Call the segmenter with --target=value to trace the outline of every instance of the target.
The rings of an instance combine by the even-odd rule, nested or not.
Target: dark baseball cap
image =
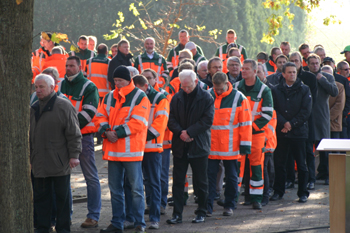
[[[335,62],[333,58],[329,57],[325,57],[322,63],[322,64],[326,62],[331,62],[335,64]]]

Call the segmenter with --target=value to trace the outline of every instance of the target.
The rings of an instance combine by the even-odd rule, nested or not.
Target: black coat
[[[132,66],[131,60],[133,56],[129,53],[128,55],[125,55],[118,50],[118,52],[116,56],[110,61],[108,68],[108,80],[110,83],[112,90],[115,89],[115,86],[113,78],[114,78],[113,75],[115,69],[121,65],[128,66]]]
[[[211,131],[210,129],[212,125],[214,116],[214,100],[208,92],[203,90],[197,84],[197,93],[193,100],[188,116],[188,119],[185,118],[185,105],[184,103],[185,99],[184,95],[186,94],[182,89],[174,95],[170,104],[170,112],[168,126],[173,133],[172,146],[172,152],[175,157],[182,157],[185,146],[188,146],[188,158],[197,158],[209,155],[211,144]],[[180,139],[181,131],[186,129],[190,137],[194,139],[192,142],[186,143]]]
[[[305,71],[302,66],[298,72],[298,76],[297,77],[306,85],[310,88],[310,90],[312,98],[312,106],[314,106],[317,96],[318,91],[317,86],[317,82],[316,75],[308,71]],[[308,121],[309,133],[308,141],[314,141],[315,139],[315,134],[314,123],[312,113],[311,114]]]
[[[280,84],[272,88],[272,92],[274,103],[274,109],[276,110],[277,118],[277,124],[276,131],[277,137],[298,138],[308,138],[308,120],[312,110],[312,99],[309,87],[302,83],[300,79],[296,80],[292,87],[287,87],[286,83],[284,78],[282,78]],[[283,133],[280,131],[284,128],[284,124],[289,121],[293,129],[287,133]]]

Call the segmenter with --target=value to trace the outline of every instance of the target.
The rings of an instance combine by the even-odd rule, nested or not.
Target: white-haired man
[[[170,106],[170,112],[168,126],[173,133],[172,148],[174,158],[173,179],[173,194],[174,206],[172,218],[167,220],[168,224],[182,223],[182,219],[185,178],[189,163],[191,165],[194,183],[194,188],[197,192],[198,198],[198,207],[196,211],[197,216],[191,222],[198,223],[204,222],[207,210],[208,184],[207,173],[208,157],[210,150],[210,128],[213,122],[214,110],[214,101],[210,94],[199,87],[195,72],[191,70],[185,70],[180,73],[181,90],[173,96]]]
[[[76,111],[72,104],[68,101],[56,95],[54,90],[55,84],[54,80],[51,76],[44,74],[40,74],[35,79],[36,94],[39,99],[31,105],[30,116],[30,159],[34,180],[34,204],[37,217],[36,222],[36,229],[40,232],[48,232],[51,227],[52,195],[54,190],[56,197],[57,214],[56,217],[56,227],[57,232],[70,232],[70,177],[71,169],[79,165],[79,161],[78,157],[82,150],[81,141],[81,135],[78,118]]]

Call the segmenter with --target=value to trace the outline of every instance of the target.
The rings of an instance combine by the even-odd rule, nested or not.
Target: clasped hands
[[[287,122],[284,124],[284,128],[280,131],[283,133],[288,133],[288,130],[289,132],[292,128],[290,122]]]
[[[180,139],[184,141],[185,142],[190,142],[194,140],[192,137],[191,139],[189,135],[188,135],[186,130],[182,130],[181,132]]]
[[[106,131],[105,134],[106,135],[108,140],[113,143],[115,143],[118,139],[118,137],[116,131]]]

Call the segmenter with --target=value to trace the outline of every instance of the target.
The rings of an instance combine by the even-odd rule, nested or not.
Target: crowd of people
[[[34,196],[34,220],[35,232],[49,232],[53,225],[57,232],[69,232],[73,212],[70,179],[71,169],[80,164],[87,186],[87,217],[81,228],[93,228],[98,226],[101,209],[101,188],[95,161],[94,136],[102,147],[103,159],[108,161],[108,183],[111,195],[112,217],[111,224],[99,232],[121,232],[125,229],[133,229],[137,232],[145,232],[146,225],[144,215],[149,215],[151,229],[159,229],[160,216],[164,214],[167,206],[173,206],[172,216],[165,221],[169,224],[182,224],[182,213],[188,198],[187,169],[191,166],[195,200],[198,206],[192,223],[201,223],[211,216],[214,209],[214,201],[223,208],[223,216],[232,216],[237,204],[239,195],[244,195],[243,205],[251,205],[253,209],[261,209],[271,201],[277,201],[283,198],[285,190],[298,185],[298,202],[305,203],[317,180],[324,180],[325,185],[329,185],[328,162],[328,152],[319,152],[320,161],[316,176],[315,149],[323,138],[349,138],[350,134],[350,90],[349,81],[350,45],[340,52],[346,58],[338,63],[326,55],[326,49],[320,44],[311,49],[306,43],[300,45],[297,51],[291,52],[291,44],[285,40],[279,47],[273,47],[269,54],[261,52],[252,58],[248,58],[245,46],[236,43],[237,33],[230,28],[226,35],[226,43],[219,47],[213,57],[207,60],[201,47],[191,42],[187,30],[179,30],[179,45],[169,51],[167,59],[155,51],[155,38],[149,37],[144,40],[144,53],[136,56],[130,53],[129,41],[122,39],[109,50],[106,44],[98,44],[95,36],[79,36],[78,49],[67,53],[64,47],[51,41],[51,33],[46,31],[40,42],[41,46],[32,56],[33,83],[34,89],[30,101],[30,143],[32,176]],[[169,180],[169,169],[172,153],[173,171],[172,197],[168,198]]]

